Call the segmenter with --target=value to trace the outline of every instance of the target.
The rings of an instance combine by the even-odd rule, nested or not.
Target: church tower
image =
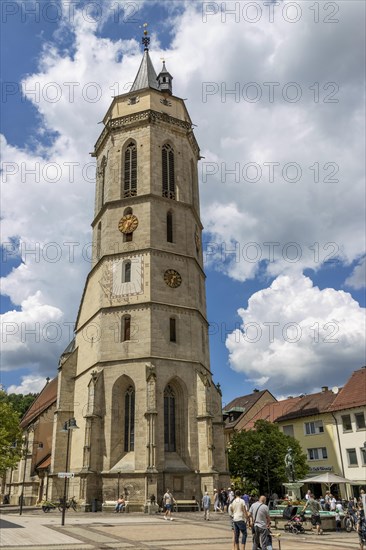
[[[59,368],[58,401],[53,440],[52,472],[54,496],[62,496],[62,480],[57,480],[57,472],[65,471],[66,439],[60,430],[69,417],[75,417],[78,428],[71,435],[69,470],[74,473],[69,492],[89,504],[94,498],[104,502],[125,492],[131,504],[140,508],[153,493],[159,499],[169,486],[176,499],[200,498],[203,492],[228,483],[224,441],[220,389],[213,382],[210,370],[205,295],[205,279],[201,241],[202,225],[200,220],[197,163],[200,157],[190,118],[183,100],[173,95],[172,77],[164,65],[158,77],[149,56],[149,38],[145,27],[143,40],[144,53],[136,78],[129,92],[114,98],[103,120],[104,128],[96,143],[93,155],[97,162],[95,210],[93,223],[93,257],[91,270],[87,278],[76,323],[75,339],[62,356]]]

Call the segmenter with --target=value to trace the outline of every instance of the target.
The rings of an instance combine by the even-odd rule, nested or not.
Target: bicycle
[[[76,513],[77,509],[77,503],[74,496],[66,500],[65,509],[68,510],[66,509],[72,508]],[[63,498],[60,498],[60,501],[58,507],[59,511],[62,512],[63,508]]]
[[[354,516],[348,511],[347,511],[344,516],[344,527],[345,529],[348,533],[355,529],[356,529],[356,522]]]
[[[54,509],[58,508],[58,503],[53,502],[51,501],[45,500],[44,502],[43,500],[41,504],[42,510],[45,513],[51,512],[49,511]]]

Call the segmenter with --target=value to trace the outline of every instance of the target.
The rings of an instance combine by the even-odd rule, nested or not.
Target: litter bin
[[[98,499],[92,499],[92,512],[97,512],[98,510]]]

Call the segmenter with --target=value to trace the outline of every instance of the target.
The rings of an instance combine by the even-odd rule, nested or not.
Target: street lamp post
[[[65,474],[69,473],[68,472],[69,462],[70,440],[70,432],[73,430],[78,428],[75,418],[72,418],[65,422],[62,431],[63,433],[67,433],[66,461]],[[66,503],[67,491],[68,477],[69,476],[65,475],[64,480],[64,490],[62,508],[62,516],[61,525],[64,526],[65,522]]]
[[[23,476],[22,483],[22,488],[20,498],[20,502],[19,515],[22,515],[23,508],[24,490],[25,480],[26,474],[26,470],[28,451],[29,437],[29,433],[27,430],[26,435],[25,441],[24,458]]]

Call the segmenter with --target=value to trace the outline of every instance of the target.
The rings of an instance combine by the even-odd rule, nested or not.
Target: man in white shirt
[[[228,511],[233,520],[234,532],[234,550],[245,550],[245,545],[247,537],[247,533],[246,522],[249,518],[247,511],[244,501],[240,497],[241,494],[239,490],[236,490],[234,499],[229,506]],[[239,542],[240,532],[242,536],[241,541],[241,545]]]
[[[164,519],[166,520],[170,519],[172,522],[173,518],[171,516],[171,511],[172,513],[174,499],[168,488],[166,492],[163,497],[163,502],[166,510],[164,515]]]

